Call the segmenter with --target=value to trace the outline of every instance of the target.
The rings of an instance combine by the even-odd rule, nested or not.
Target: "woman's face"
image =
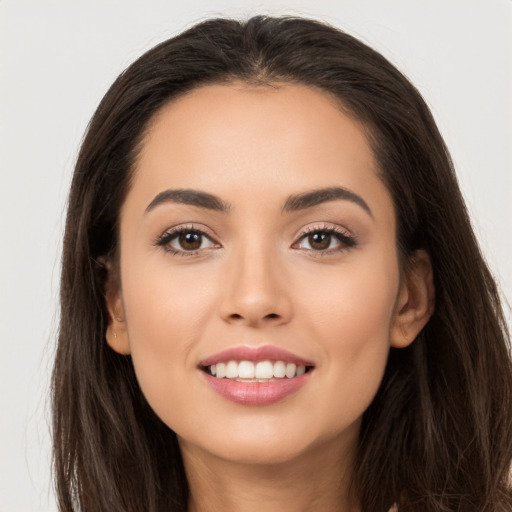
[[[137,163],[133,183],[120,214],[120,289],[110,289],[108,302],[112,317],[109,342],[117,352],[130,353],[142,391],[157,415],[177,433],[183,451],[209,454],[239,462],[285,462],[315,449],[349,450],[356,441],[361,417],[379,388],[396,327],[403,290],[397,258],[394,208],[389,193],[379,177],[376,162],[360,124],[343,114],[327,94],[304,86],[284,84],[274,87],[252,87],[235,83],[228,85],[211,85],[196,89],[163,108],[152,121]]]

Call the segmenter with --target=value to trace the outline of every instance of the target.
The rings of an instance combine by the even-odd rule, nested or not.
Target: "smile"
[[[244,405],[268,405],[279,401],[299,390],[309,379],[315,367],[312,363],[285,350],[271,346],[255,347],[241,346],[229,349],[208,358],[200,363],[199,367],[210,388],[220,396],[232,402]]]

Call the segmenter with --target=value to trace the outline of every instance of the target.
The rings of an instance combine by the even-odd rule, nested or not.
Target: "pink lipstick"
[[[281,348],[270,346],[255,347],[241,346],[226,350],[209,357],[201,362],[199,366],[207,383],[216,393],[230,401],[245,405],[268,405],[281,400],[300,389],[309,379],[314,366],[311,362]]]

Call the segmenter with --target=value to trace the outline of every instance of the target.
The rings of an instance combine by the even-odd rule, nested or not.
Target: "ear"
[[[410,258],[401,283],[391,328],[390,339],[391,346],[398,348],[404,348],[412,343],[431,317],[435,306],[435,293],[432,268],[429,256],[426,251],[419,249]]]
[[[124,309],[121,290],[120,280],[117,271],[109,261],[105,265],[107,272],[107,279],[105,285],[105,299],[109,320],[108,326],[105,335],[106,340],[109,346],[116,352],[123,355],[130,355],[130,348],[125,319]]]

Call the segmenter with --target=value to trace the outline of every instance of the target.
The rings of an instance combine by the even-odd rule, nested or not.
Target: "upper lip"
[[[312,362],[304,359],[284,349],[275,346],[267,345],[255,347],[253,346],[239,346],[230,348],[213,355],[201,361],[198,366],[205,367],[219,363],[233,360],[238,361],[249,361],[256,362],[268,360],[273,361],[283,361],[289,363],[293,363],[297,365],[309,366],[313,366]]]

